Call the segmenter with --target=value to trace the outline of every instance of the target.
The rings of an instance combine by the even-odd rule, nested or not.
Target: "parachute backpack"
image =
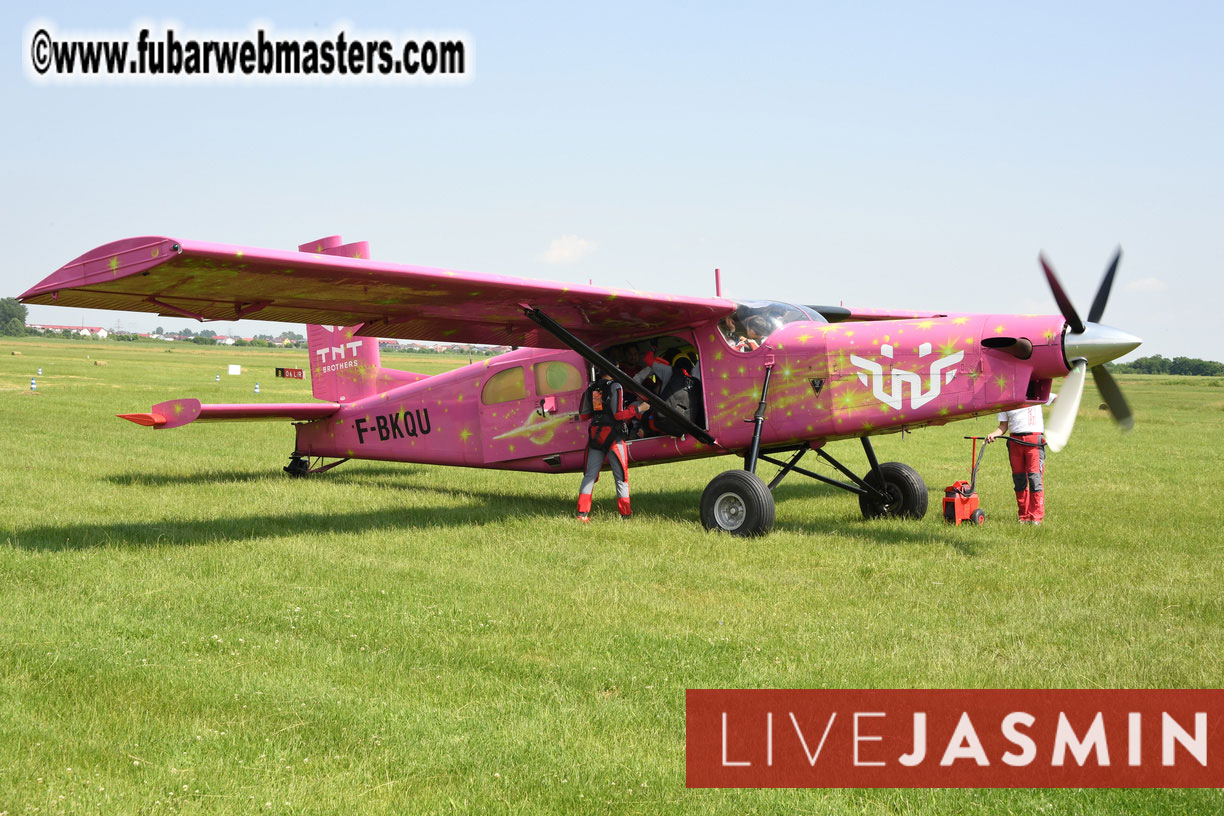
[[[614,416],[612,380],[599,378],[589,386],[583,400],[584,405],[589,405],[593,415],[588,430],[588,447],[604,452],[608,451],[618,438],[617,429],[617,421]]]

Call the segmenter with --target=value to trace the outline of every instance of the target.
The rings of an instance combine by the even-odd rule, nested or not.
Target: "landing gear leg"
[[[861,510],[865,518],[892,517],[919,519],[925,515],[928,505],[928,496],[925,484],[917,472],[907,465],[895,462],[879,463],[869,440],[865,436],[861,440],[870,469],[864,477],[860,477],[820,447],[815,450],[817,454],[847,478],[849,482],[838,481],[798,466],[798,462],[808,450],[807,446],[794,449],[794,457],[785,462],[765,454],[759,455],[760,460],[779,466],[781,470],[768,486],[771,491],[790,473],[794,472],[858,495]]]

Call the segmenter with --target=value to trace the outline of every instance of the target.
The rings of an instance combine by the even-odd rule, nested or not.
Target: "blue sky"
[[[7,113],[0,156],[5,191],[0,218],[10,261],[0,272],[0,293],[14,296],[87,248],[142,233],[285,249],[328,233],[371,242],[375,257],[409,263],[684,293],[711,294],[717,265],[727,294],[804,302],[996,312],[1057,312],[1040,276],[1036,253],[1046,250],[1083,314],[1115,245],[1126,252],[1105,321],[1145,338],[1139,352],[1220,358],[1216,309],[1224,292],[1214,233],[1224,219],[1224,58],[1219,47],[1224,10],[1211,4],[616,4],[182,4],[43,4],[6,4],[1,80]],[[463,86],[35,86],[23,73],[22,31],[41,17],[65,31],[127,31],[137,19],[172,20],[191,31],[241,31],[258,19],[284,30],[320,29],[345,19],[361,31],[463,31],[472,45],[473,81]],[[33,322],[187,326],[170,318],[37,307]],[[253,320],[235,330],[245,335],[268,329]]]

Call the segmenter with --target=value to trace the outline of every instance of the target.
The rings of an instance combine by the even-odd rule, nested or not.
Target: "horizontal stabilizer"
[[[340,403],[327,403],[201,404],[198,399],[187,398],[164,402],[153,406],[150,413],[122,414],[118,416],[140,425],[157,428],[168,428],[179,427],[194,421],[229,420],[275,420],[280,419],[307,421],[325,418],[337,412],[340,407]]]

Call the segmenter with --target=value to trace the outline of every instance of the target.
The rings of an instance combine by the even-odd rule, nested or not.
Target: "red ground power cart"
[[[986,449],[984,437],[963,437],[974,441],[971,456],[971,481],[959,480],[945,488],[945,496],[943,500],[943,513],[945,521],[958,526],[965,521],[981,526],[985,519],[985,513],[979,508],[979,500],[976,490],[976,478],[981,459]],[[984,442],[980,455],[977,450],[977,443],[980,439]]]

